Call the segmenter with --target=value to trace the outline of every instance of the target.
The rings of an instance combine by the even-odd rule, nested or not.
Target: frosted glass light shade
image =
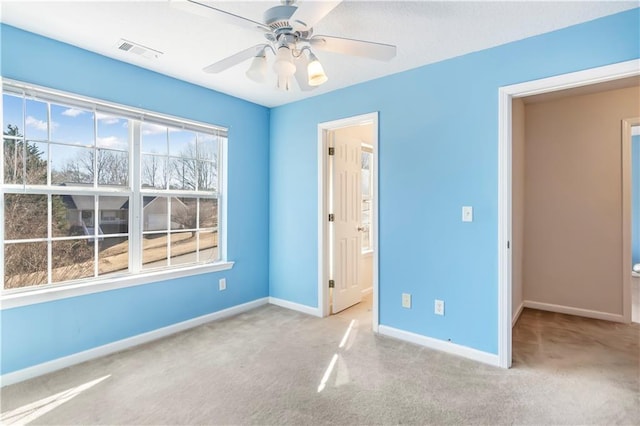
[[[326,82],[329,79],[325,73],[322,65],[317,58],[312,52],[310,55],[310,61],[307,66],[308,78],[308,82],[310,86],[318,86]]]
[[[281,77],[289,77],[293,76],[296,70],[296,67],[292,60],[292,57],[289,49],[282,47],[278,49],[278,50],[273,68],[277,75]]]
[[[256,82],[261,83],[265,81],[267,70],[267,63],[266,56],[263,54],[253,58],[250,68],[246,72],[247,77]]]

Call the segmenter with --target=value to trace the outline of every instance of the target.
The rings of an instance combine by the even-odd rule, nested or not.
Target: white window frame
[[[2,284],[0,295],[0,310],[65,298],[207,273],[229,270],[234,266],[227,258],[227,157],[228,130],[224,127],[201,123],[68,93],[4,78],[2,93],[21,95],[40,100],[104,113],[131,120],[130,137],[133,142],[133,152],[129,158],[129,182],[127,187],[115,190],[101,187],[76,188],[60,191],[56,188],[54,192],[61,192],[88,195],[109,195],[126,196],[130,198],[129,219],[129,271],[125,273],[116,273],[100,277],[4,290],[4,194],[18,192],[28,194],[43,193],[43,189],[29,185],[1,185],[0,194],[0,269]],[[142,243],[142,218],[141,212],[142,196],[156,194],[169,197],[182,196],[195,198],[199,196],[212,196],[208,191],[150,190],[141,188],[140,173],[136,172],[141,167],[140,130],[142,121],[204,133],[224,135],[219,139],[218,186],[216,197],[218,201],[218,260],[214,262],[171,266],[166,268],[145,270],[141,269]],[[4,176],[4,148],[0,154],[0,176]],[[4,132],[3,117],[0,117],[0,123]],[[51,193],[50,186],[44,193]]]

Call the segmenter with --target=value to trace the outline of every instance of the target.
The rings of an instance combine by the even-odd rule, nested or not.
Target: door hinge
[[[335,148],[333,147],[329,147],[328,150],[328,154],[329,156],[333,156],[335,153]]]
[[[333,280],[329,280],[329,288],[335,288],[335,281]]]
[[[510,249],[510,241],[507,241],[507,248]]]
[[[329,214],[328,217],[328,221],[330,222],[334,222],[334,214]]]

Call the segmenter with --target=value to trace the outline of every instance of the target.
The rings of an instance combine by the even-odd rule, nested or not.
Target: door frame
[[[373,251],[372,314],[372,327],[374,332],[378,332],[379,321],[378,280],[379,273],[378,218],[378,141],[379,132],[378,125],[378,111],[341,119],[319,123],[318,128],[317,156],[318,161],[318,304],[321,316],[325,317],[329,315],[329,307],[330,303],[328,283],[329,277],[329,263],[330,253],[328,217],[329,211],[329,189],[327,184],[329,175],[328,146],[328,136],[331,132],[342,128],[368,124],[372,125],[373,135],[371,143],[373,150],[373,174],[372,197],[373,195],[371,226],[373,233],[372,243]]]
[[[628,61],[547,78],[520,83],[499,88],[499,131],[498,160],[498,354],[500,367],[510,368],[512,361],[512,252],[509,246],[512,239],[512,99],[600,83],[640,75],[640,59]],[[630,292],[630,270],[626,271],[629,278],[623,289],[623,317],[630,320],[631,301]],[[626,255],[631,253],[631,246],[626,247],[629,240],[623,239],[623,261]]]

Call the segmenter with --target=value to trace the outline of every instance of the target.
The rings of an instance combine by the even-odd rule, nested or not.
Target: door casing
[[[499,367],[511,368],[512,355],[512,252],[510,243],[512,239],[512,99],[595,84],[640,75],[640,61],[639,59],[619,63],[556,76],[512,85],[499,88],[499,132],[498,161],[498,348]],[[631,303],[630,290],[630,269],[626,269],[629,281],[624,283],[623,294],[623,316],[626,321],[630,320]],[[632,252],[628,237],[623,243],[623,260]],[[630,222],[625,218],[623,227]],[[622,269],[628,265],[623,261]]]
[[[329,179],[328,136],[332,131],[342,128],[370,124],[373,132],[371,144],[374,153],[373,158],[372,212],[371,225],[373,232],[372,244],[373,250],[372,315],[372,328],[374,332],[378,332],[379,320],[379,286],[378,282],[379,274],[378,219],[378,112],[365,114],[318,124],[318,219],[318,304],[321,316],[325,317],[329,315],[329,289],[328,285],[329,277],[330,239],[328,222],[330,189],[328,185]]]

